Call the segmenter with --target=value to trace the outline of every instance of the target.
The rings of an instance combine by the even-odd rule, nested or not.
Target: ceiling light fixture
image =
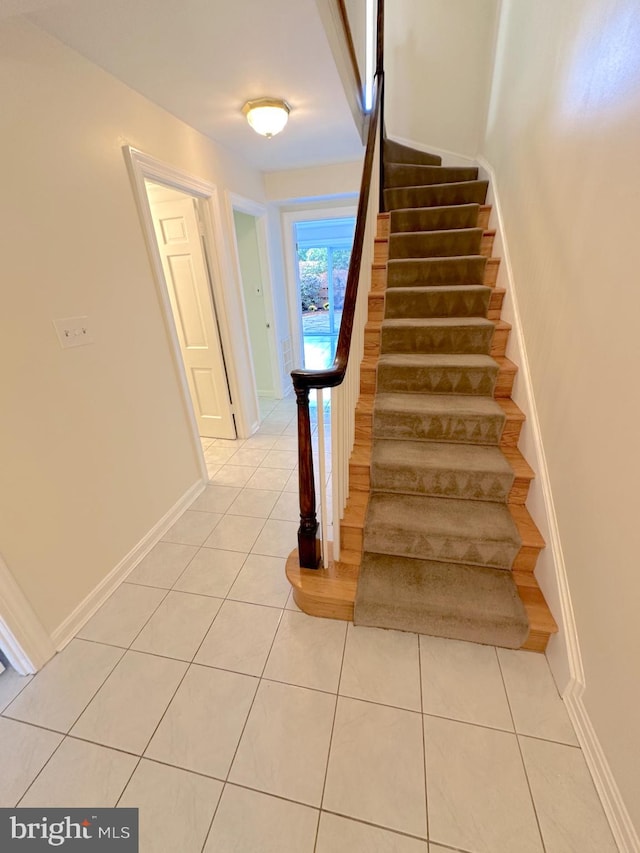
[[[243,106],[242,111],[251,127],[259,134],[269,138],[282,131],[287,123],[290,110],[290,106],[283,100],[271,98],[263,98],[249,101]]]

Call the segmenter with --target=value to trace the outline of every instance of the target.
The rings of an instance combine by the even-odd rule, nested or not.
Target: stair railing
[[[300,503],[300,526],[298,532],[299,565],[303,568],[316,569],[323,563],[328,564],[328,533],[324,439],[324,389],[331,389],[331,443],[333,527],[333,556],[336,561],[340,555],[339,524],[348,494],[348,462],[355,440],[355,409],[359,394],[360,364],[364,351],[364,329],[367,319],[375,225],[379,206],[379,192],[380,170],[373,165],[381,160],[381,120],[384,82],[383,59],[383,0],[378,0],[377,30],[377,57],[372,109],[369,115],[369,125],[352,252],[347,278],[342,317],[334,362],[331,367],[321,370],[294,369],[291,374],[297,405],[299,497]],[[309,392],[314,388],[317,394],[318,430],[322,532],[323,548],[319,540]]]

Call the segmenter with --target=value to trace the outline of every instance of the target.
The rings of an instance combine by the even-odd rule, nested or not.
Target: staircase
[[[478,179],[477,168],[442,168],[439,158],[387,141],[385,145],[385,214],[379,215],[356,425],[356,442],[350,464],[350,495],[341,528],[341,562],[317,573],[287,567],[297,603],[307,612],[349,619],[359,623],[543,652],[556,626],[532,573],[544,542],[524,505],[534,473],[516,448],[524,416],[510,398],[517,367],[505,357],[510,326],[499,319],[504,292],[496,287],[499,259],[491,257],[494,233],[488,229],[487,182]]]

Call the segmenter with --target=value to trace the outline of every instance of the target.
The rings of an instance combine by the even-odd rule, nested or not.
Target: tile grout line
[[[287,686],[296,687],[327,695],[340,697],[384,708],[389,708],[432,718],[445,720],[490,731],[514,735],[528,739],[557,745],[580,751],[580,746],[513,730],[496,727],[485,724],[418,710],[404,706],[390,704],[341,692],[337,694],[332,691],[266,676],[262,677],[243,671],[183,658],[174,657],[156,652],[125,647],[103,641],[84,638],[76,638],[85,642],[120,649],[125,653],[129,651],[166,660],[170,660],[255,678]],[[182,593],[217,600],[257,607],[263,607],[288,613],[299,613],[284,607],[262,604],[231,598],[223,598],[196,593]],[[66,734],[42,724],[30,722],[7,714],[6,709],[0,716],[41,729],[61,734]],[[207,631],[211,629],[218,615],[218,611]],[[168,590],[180,593],[180,590]]]
[[[278,633],[285,610],[282,608],[280,616],[262,669],[261,674],[258,678],[258,683],[241,731],[231,760],[226,774],[219,800],[213,815],[201,850],[204,851],[208,841],[219,806],[227,784],[234,784],[229,782],[229,777],[239,749],[252,711],[263,679],[263,675],[265,670]]]
[[[18,673],[18,677],[25,678],[26,682],[20,689],[9,701],[0,712],[0,717],[4,716],[5,712],[10,706],[20,695],[33,680],[37,673],[32,675],[26,676],[20,676]],[[11,671],[16,672],[10,664],[5,671],[9,672]]]
[[[313,851],[316,852],[319,834],[320,818],[323,810],[329,766],[337,713],[338,704],[340,696],[340,688],[346,653],[346,649],[350,623],[347,623],[344,634],[344,640],[335,696],[336,697],[330,735],[322,790],[320,800],[318,822],[316,829],[316,836]]]
[[[165,707],[164,711],[153,730],[140,754],[139,758],[130,776],[120,794],[116,803],[116,807],[120,801],[134,774],[142,761],[149,746],[166,715],[186,677],[194,663],[195,659],[218,616],[222,608],[222,604],[217,611],[203,635],[201,640],[196,649],[190,661],[181,661],[187,663],[185,670],[174,691]],[[191,562],[190,561],[175,583],[177,583],[186,571]],[[217,810],[224,788],[224,784],[214,814]],[[197,556],[194,554],[192,560]]]
[[[164,709],[162,714],[148,739],[130,776],[122,790],[116,802],[116,806],[120,802],[136,771],[140,765],[151,742],[166,715],[186,677],[189,672],[198,653],[218,615],[222,606],[222,604],[214,616],[208,628],[207,628],[190,661],[188,661],[184,672]],[[218,807],[224,788],[224,784],[214,812],[214,814]],[[188,567],[187,566],[175,583],[178,582]]]
[[[530,782],[526,764],[520,743],[510,697],[500,659],[497,647],[494,647],[494,652],[496,656],[501,677],[506,696],[510,714],[512,719],[518,752],[519,753],[529,795],[535,818],[539,834],[542,850],[546,852],[546,847],[544,838],[541,827],[537,809]]]
[[[423,769],[425,789],[425,805],[426,819],[427,839],[429,839],[430,832],[429,817],[428,792],[427,769],[427,758],[426,739],[425,724],[424,701],[423,688],[422,665],[422,651],[420,639],[420,634],[417,635],[418,647],[418,664],[420,687],[421,726],[421,730],[423,750]]]
[[[31,782],[23,792],[16,804],[17,808],[21,802],[57,753],[70,735],[71,731],[81,717],[107,681],[125,656],[127,650],[125,648],[119,658],[92,695],[79,714],[65,732],[56,732],[63,735],[61,741]],[[81,639],[75,637],[73,639]]]

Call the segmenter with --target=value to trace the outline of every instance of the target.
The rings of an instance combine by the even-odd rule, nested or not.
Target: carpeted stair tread
[[[457,257],[449,257],[390,259],[387,265],[387,289],[400,287],[456,285],[483,285],[487,258],[476,254]]]
[[[488,568],[470,567],[466,565],[367,553],[362,562],[356,597],[354,620],[356,625],[375,626],[501,646],[514,649],[523,646],[529,631],[527,616],[510,572]]]
[[[445,317],[443,318],[415,318],[385,319],[381,326],[381,350],[382,354],[393,353],[468,353],[489,354],[496,325],[487,319],[480,317]]]
[[[389,239],[389,259],[448,258],[459,256],[479,255],[483,233],[483,229],[477,228],[461,228],[455,229],[391,233]]]
[[[385,209],[389,211],[399,208],[413,208],[475,203],[481,205],[485,202],[489,182],[485,180],[473,180],[475,181],[456,182],[426,186],[420,186],[385,189],[384,194]]]
[[[373,438],[407,439],[487,445],[499,445],[506,418],[503,408],[491,397],[452,395],[430,395],[386,393],[376,395],[373,411]]]
[[[506,503],[514,478],[514,472],[506,457],[497,447],[404,440],[388,440],[376,439],[373,444],[371,459],[371,487],[375,491],[428,495],[436,497],[502,502]]]
[[[422,165],[387,162],[384,166],[384,179],[386,188],[429,185],[449,183],[475,181],[478,177],[478,167],[447,167],[432,165]]]
[[[506,504],[494,502],[375,492],[370,497],[364,531],[364,551],[422,559],[451,562],[509,570],[521,546],[521,538]]]
[[[403,318],[460,317],[486,317],[493,288],[483,285],[439,285],[433,286],[398,287],[387,289],[385,296],[385,319]]]
[[[492,396],[499,369],[498,363],[488,355],[466,354],[385,354],[380,357],[378,363],[376,388],[378,392],[462,394]]]
[[[480,209],[480,204],[467,204],[424,208],[412,208],[392,210],[390,214],[389,227],[390,234],[410,232],[444,230],[468,228],[476,228]]]
[[[425,152],[421,152],[397,142],[389,139],[385,139],[383,144],[384,148],[384,158],[385,162],[389,162],[430,165],[441,165],[442,159],[439,155],[435,155]]]

